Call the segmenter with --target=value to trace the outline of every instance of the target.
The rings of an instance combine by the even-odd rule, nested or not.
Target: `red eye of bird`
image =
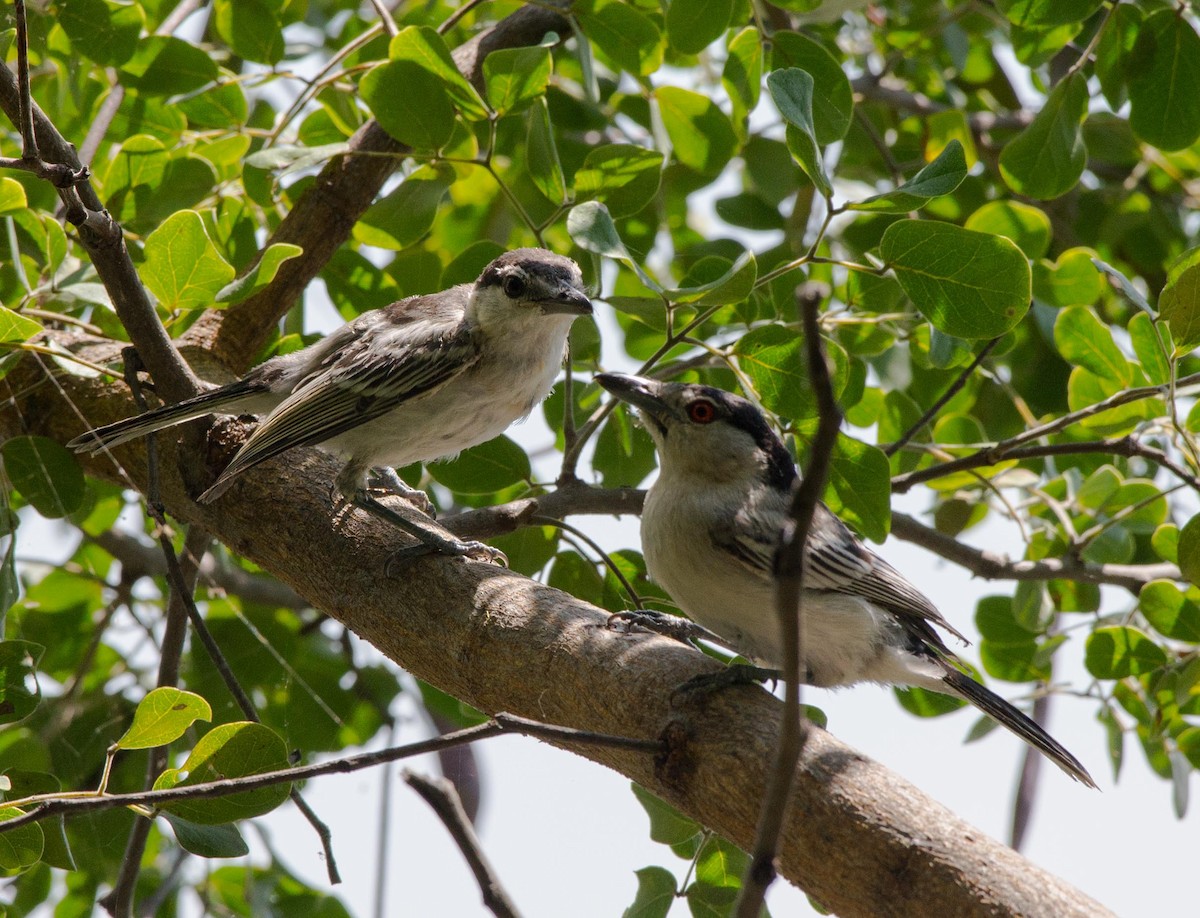
[[[707,424],[713,422],[716,418],[717,413],[715,406],[712,402],[705,400],[699,400],[690,404],[687,410],[690,420],[699,424]]]

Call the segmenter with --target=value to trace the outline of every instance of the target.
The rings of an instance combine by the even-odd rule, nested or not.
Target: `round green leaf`
[[[249,853],[249,848],[237,828],[232,825],[200,825],[168,812],[163,814],[174,831],[179,845],[185,850],[200,857],[215,858],[227,858],[242,857]]]
[[[1162,318],[1168,323],[1172,335],[1180,352],[1190,350],[1200,344],[1200,247],[1193,247],[1175,259],[1168,268],[1167,281],[1159,298],[1158,307]]]
[[[848,132],[853,115],[854,102],[851,85],[840,64],[821,44],[797,32],[780,30],[772,35],[774,62],[776,69],[795,68],[811,75],[815,89],[812,105],[812,117],[815,141],[822,146],[841,140]]]
[[[530,108],[526,150],[530,177],[533,183],[548,200],[555,204],[562,204],[566,198],[566,184],[546,102],[544,98]]]
[[[211,708],[206,700],[199,695],[172,687],[159,687],[147,694],[137,706],[131,726],[115,745],[122,749],[151,748],[167,744],[180,737],[197,720],[210,721],[212,716]]]
[[[772,72],[767,79],[768,89],[781,114],[787,123],[786,139],[788,148],[805,173],[824,196],[829,197],[832,193],[832,186],[825,171],[822,154],[817,138],[813,112],[814,100],[814,82],[811,75],[801,69],[789,68]]]
[[[904,220],[891,224],[883,235],[879,251],[916,307],[935,327],[949,335],[969,339],[997,337],[1014,327],[1028,310],[1031,294],[1031,274],[1028,261],[1014,243],[1005,238],[971,231],[950,224],[921,220]]]
[[[220,291],[234,276],[234,270],[218,251],[210,239],[199,214],[191,210],[182,210],[173,214],[147,237],[145,245],[146,258],[141,273],[143,279],[164,308],[171,310],[203,308],[211,305]]]
[[[1113,381],[1123,386],[1129,385],[1132,378],[1130,364],[1113,341],[1112,335],[1107,326],[1099,320],[1093,311],[1084,307],[1076,306],[1061,310],[1054,326],[1054,338],[1056,346],[1064,358],[1072,364],[1084,367],[1096,375]]]
[[[441,79],[417,63],[405,60],[393,60],[372,68],[363,78],[359,86],[361,94],[379,123],[389,135],[415,149],[424,151],[437,150],[450,140],[455,126],[455,111]]]
[[[38,662],[44,649],[41,645],[27,641],[11,640],[0,642],[0,724],[8,724],[22,720],[36,708],[40,699],[40,688],[36,676]]]
[[[935,717],[947,714],[966,706],[967,702],[952,696],[916,687],[893,688],[896,699],[904,709],[918,717]]]
[[[1189,520],[1180,531],[1178,539],[1178,563],[1182,574],[1188,581],[1194,585],[1200,586],[1200,513]]]
[[[575,178],[576,196],[578,200],[594,199],[604,203],[611,214],[618,218],[632,215],[643,209],[652,199],[659,189],[663,160],[662,153],[629,144],[609,144],[590,150]]]
[[[827,495],[830,506],[839,516],[871,540],[882,543],[890,530],[891,510],[890,467],[888,459],[881,449],[839,433],[829,468],[829,489],[832,493]]]
[[[1041,258],[1048,251],[1051,234],[1051,223],[1045,212],[1031,205],[1010,201],[990,201],[982,206],[966,219],[965,228],[976,231],[1010,238],[1031,259]]]
[[[288,768],[287,744],[272,730],[258,723],[239,722],[217,726],[203,737],[193,750],[182,767],[163,772],[154,783],[155,790],[192,786],[219,780],[250,776]],[[162,808],[194,823],[213,825],[259,816],[277,807],[288,797],[291,783],[282,783],[229,795],[205,799],[183,800],[163,804]]]
[[[215,0],[213,8],[213,24],[221,37],[230,47],[237,56],[268,65],[274,65],[284,56],[285,48],[282,29],[284,4],[277,0]]]
[[[41,436],[26,436],[8,439],[0,449],[5,471],[13,486],[42,516],[53,519],[64,517],[74,512],[82,505],[85,494],[85,485],[82,471],[73,454],[56,441]]]
[[[1153,628],[1164,636],[1192,643],[1200,643],[1200,606],[1193,596],[1185,594],[1169,581],[1157,580],[1145,585],[1140,592],[1140,608]],[[1194,589],[1188,593],[1195,593]]]
[[[730,121],[713,100],[702,94],[678,87],[664,86],[655,90],[654,95],[663,124],[670,139],[675,157],[678,162],[705,177],[715,177],[731,159],[736,149],[737,139]]]
[[[1075,73],[1055,87],[1034,119],[1020,134],[1006,145],[999,159],[1000,172],[1005,181],[1014,191],[1032,198],[1046,200],[1059,197],[1075,187],[1086,165],[1087,153],[1081,130],[1089,99],[1086,77],[1081,73]]]
[[[484,73],[488,99],[494,111],[500,115],[518,111],[545,93],[552,72],[553,64],[549,48],[541,46],[505,48],[490,51],[484,60]]]
[[[721,36],[728,26],[733,12],[733,0],[672,0],[667,8],[666,25],[668,40],[674,49],[685,54],[697,54]]]
[[[35,823],[26,825],[0,834],[0,869],[14,873],[23,871],[34,865],[41,859],[44,847],[44,837],[41,827]],[[9,806],[0,806],[0,824],[24,814],[22,810]]]
[[[583,5],[575,12],[584,33],[607,57],[624,70],[636,76],[644,76],[658,69],[662,63],[665,42],[659,29],[651,18],[621,0],[600,0],[593,5]]]
[[[740,369],[749,377],[762,403],[769,411],[790,419],[813,417],[817,412],[809,381],[804,338],[798,332],[780,325],[768,325],[757,328],[742,336],[733,347]],[[848,359],[842,349],[832,342],[827,342],[827,353],[833,363],[833,382],[835,394],[842,391],[848,377]]]
[[[1200,95],[1194,91],[1200,83],[1200,41],[1189,19],[1172,8],[1162,8],[1149,15],[1142,26],[1127,64],[1131,108],[1130,125],[1138,138],[1163,150],[1172,151],[1190,146],[1200,135]]]
[[[354,227],[353,234],[358,241],[382,248],[400,250],[416,243],[430,231],[440,206],[454,178],[453,169],[443,164],[422,166],[409,175],[396,189],[372,205]]]
[[[1085,656],[1086,669],[1094,676],[1103,679],[1119,679],[1151,672],[1165,665],[1166,653],[1142,631],[1126,626],[1100,627],[1087,637]]]
[[[41,324],[7,308],[0,306],[0,342],[25,341],[43,331]]]
[[[634,901],[624,913],[623,918],[665,918],[674,903],[678,891],[674,875],[665,868],[651,866],[634,871],[638,881],[637,890]]]
[[[405,61],[417,64],[437,79],[460,112],[470,120],[479,120],[487,117],[487,109],[475,88],[469,83],[456,66],[450,51],[441,35],[433,28],[426,26],[407,26],[399,31],[390,41],[388,54],[391,61]]]
[[[506,436],[502,436],[463,451],[456,459],[429,464],[428,470],[433,478],[453,491],[466,494],[492,493],[513,484],[528,480],[531,474],[529,458],[522,448]]]
[[[140,95],[169,96],[197,91],[216,80],[218,73],[217,65],[213,58],[201,48],[177,37],[153,35],[140,40],[134,54],[119,68],[124,75],[123,83],[137,90]]]
[[[1090,306],[1096,303],[1104,291],[1105,285],[1103,277],[1095,265],[1094,251],[1084,248],[1072,248],[1062,253],[1054,264],[1042,259],[1034,265],[1033,288],[1035,297],[1053,306]]]
[[[1103,5],[1101,0],[998,0],[997,6],[1012,23],[1034,29],[1043,29],[1055,26],[1081,22],[1089,18]]]

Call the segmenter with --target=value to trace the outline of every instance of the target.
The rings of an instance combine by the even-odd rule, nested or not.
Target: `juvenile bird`
[[[570,259],[542,249],[525,248],[503,254],[486,267],[476,282],[429,295],[415,296],[363,314],[305,349],[266,360],[239,380],[190,399],[84,433],[67,444],[78,451],[95,452],[210,413],[256,413],[266,415],[200,501],[216,501],[247,470],[296,446],[315,445],[347,460],[334,485],[340,497],[394,522],[434,549],[450,554],[495,557],[493,550],[474,542],[459,542],[404,517],[372,498],[366,486],[371,469],[380,469],[388,486],[419,503],[425,496],[405,486],[390,468],[446,457],[496,437],[546,398],[562,364],[568,332],[575,317],[593,312],[578,265]]]
[[[660,454],[659,476],[647,494],[640,526],[647,570],[693,621],[747,658],[777,669],[783,658],[775,601],[773,561],[781,535],[790,522],[789,505],[798,474],[793,458],[757,407],[739,396],[708,386],[664,382],[609,372],[595,377],[599,385],[637,409]],[[933,627],[937,626],[962,639],[927,597],[858,539],[823,503],[817,505],[805,547],[802,610],[804,617],[803,681],[824,688],[867,682],[916,686],[967,700],[1044,754],[1073,778],[1089,786],[1097,786],[1082,764],[1033,720],[959,669],[957,660]],[[673,620],[663,631],[680,634]]]

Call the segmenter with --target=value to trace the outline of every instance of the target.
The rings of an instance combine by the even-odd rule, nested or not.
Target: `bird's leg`
[[[372,478],[369,490],[378,495],[394,495],[406,501],[423,514],[432,519],[436,517],[436,509],[425,491],[409,486],[391,467],[377,467],[372,470]]]
[[[672,705],[682,701],[684,697],[693,697],[698,694],[705,694],[738,685],[746,685],[754,683],[777,682],[782,679],[782,674],[779,670],[743,663],[731,663],[723,670],[713,673],[708,673],[693,677],[680,685],[672,694]]]
[[[607,621],[608,629],[624,633],[653,633],[674,639],[682,643],[691,644],[698,640],[707,640],[726,646],[726,642],[721,637],[710,630],[684,617],[649,609],[637,609],[614,613]]]
[[[382,503],[365,488],[358,488],[351,499],[353,505],[373,515],[390,523],[418,540],[420,544],[396,551],[389,559],[386,572],[390,575],[394,565],[403,565],[419,557],[434,553],[496,563],[507,566],[507,559],[501,551],[478,541],[463,541],[456,538],[433,520],[417,521]]]

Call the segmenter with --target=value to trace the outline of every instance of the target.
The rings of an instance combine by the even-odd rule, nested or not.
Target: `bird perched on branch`
[[[497,552],[475,542],[460,542],[400,515],[372,497],[366,483],[371,469],[379,469],[387,486],[420,504],[426,496],[407,487],[390,468],[446,457],[496,437],[546,398],[562,364],[569,328],[576,317],[593,312],[579,268],[573,260],[541,249],[520,249],[503,254],[486,267],[475,283],[460,285],[435,294],[412,297],[361,315],[306,349],[268,359],[237,381],[181,402],[87,432],[67,444],[77,450],[93,453],[209,413],[256,413],[266,415],[200,501],[214,502],[247,470],[296,446],[316,445],[347,460],[334,485],[340,498],[387,518],[419,538],[429,548],[451,554],[496,558]]]
[[[661,458],[659,477],[648,492],[640,525],[647,570],[702,630],[693,634],[674,617],[632,612],[632,621],[677,637],[717,636],[721,642],[754,661],[773,668],[783,665],[782,641],[775,602],[774,557],[782,535],[792,523],[789,508],[798,473],[791,455],[755,404],[713,387],[663,382],[607,372],[596,377],[597,383],[638,410]],[[1094,788],[1094,781],[1082,764],[1033,720],[960,670],[957,659],[935,630],[935,625],[964,640],[926,597],[889,564],[866,547],[824,504],[817,504],[805,547],[801,611],[804,629],[802,679],[818,687],[838,687],[864,682],[915,686],[967,700],[1051,759],[1071,777]]]

